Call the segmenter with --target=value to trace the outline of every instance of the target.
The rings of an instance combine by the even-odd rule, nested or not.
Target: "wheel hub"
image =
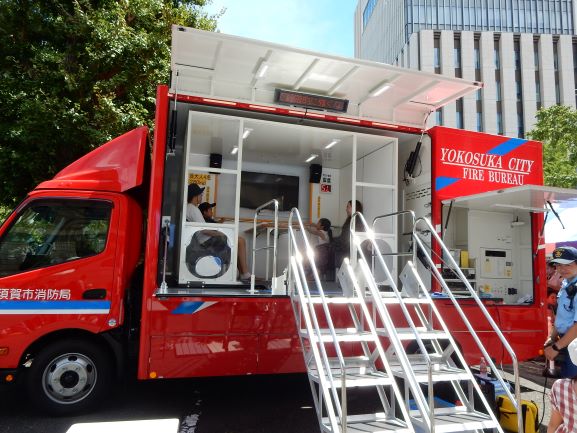
[[[56,358],[48,364],[44,372],[43,379],[43,386],[46,393],[51,399],[59,403],[75,403],[87,397],[93,389],[96,382],[97,374],[94,364],[87,356],[80,354],[64,354]]]

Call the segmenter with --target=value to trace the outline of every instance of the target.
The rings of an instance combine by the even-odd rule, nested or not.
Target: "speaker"
[[[321,178],[322,174],[322,165],[318,164],[311,164],[309,168],[310,168],[310,173],[309,182],[312,183],[320,183]]]
[[[222,166],[222,154],[212,153],[210,155],[210,161],[209,166],[212,168],[221,168]]]

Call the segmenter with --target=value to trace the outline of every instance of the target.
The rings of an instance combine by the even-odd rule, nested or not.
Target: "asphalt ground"
[[[303,373],[291,375],[257,376],[133,382],[119,386],[106,402],[99,408],[87,414],[70,417],[55,418],[38,414],[29,406],[25,397],[14,389],[0,388],[0,433],[65,433],[74,431],[75,425],[119,421],[178,419],[178,433],[319,433],[319,428],[307,378]],[[539,432],[545,432],[550,415],[549,390],[554,380],[548,377],[546,386],[542,373],[544,366],[543,359],[520,363],[522,399],[532,400],[538,405],[540,418],[544,419]],[[361,397],[351,405],[363,406],[368,399]],[[144,433],[140,427],[134,432]],[[102,432],[114,433],[109,429]],[[504,373],[507,379],[512,378]]]

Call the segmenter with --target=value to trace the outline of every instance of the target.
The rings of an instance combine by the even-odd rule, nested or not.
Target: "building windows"
[[[517,133],[518,137],[523,138],[524,136],[524,124],[523,115],[522,113],[518,113],[517,116],[518,131]]]
[[[363,29],[367,27],[366,26],[373,12],[378,0],[368,0],[364,10],[363,13]]]
[[[536,34],[543,33],[573,35],[574,29],[572,0],[403,0],[394,0],[390,3],[404,3],[408,22],[405,28],[405,36],[407,41],[411,33],[422,29],[479,31],[532,33]],[[363,13],[363,24],[365,19]]]
[[[434,44],[434,72],[440,74],[441,72],[440,48],[440,37],[436,34],[433,42]]]
[[[477,112],[476,115],[476,129],[479,133],[480,132],[483,130],[483,123],[482,114],[481,112]]]
[[[478,70],[480,69],[480,51],[478,41],[477,39],[475,42],[474,53],[474,55],[475,69]]]
[[[501,112],[497,112],[497,130],[498,134],[503,135],[504,131],[503,130],[503,123],[502,114]]]
[[[539,57],[538,42],[534,42],[533,44],[534,58],[534,67],[535,71],[538,71],[539,69]]]
[[[560,88],[559,83],[556,79],[555,86],[556,105],[560,105]]]
[[[462,129],[464,128],[463,113],[463,99],[461,98],[456,101],[456,128]]]
[[[542,106],[541,99],[541,90],[540,81],[537,77],[535,81],[536,97],[536,103],[538,111]]]
[[[442,126],[443,124],[443,113],[442,108],[439,108],[435,113],[436,121],[436,125]]]
[[[461,78],[462,76],[462,69],[461,48],[461,43],[460,39],[455,38],[457,39],[454,39],[454,60],[455,76]]]
[[[499,41],[495,41],[494,44],[494,61],[495,69],[498,70],[500,69],[500,56]]]

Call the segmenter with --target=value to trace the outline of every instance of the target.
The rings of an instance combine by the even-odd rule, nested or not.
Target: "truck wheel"
[[[43,412],[55,415],[66,415],[85,410],[101,401],[111,385],[112,373],[112,361],[103,348],[89,341],[76,340],[53,342],[39,351],[34,357],[30,368],[26,375],[25,384],[30,401]]]

